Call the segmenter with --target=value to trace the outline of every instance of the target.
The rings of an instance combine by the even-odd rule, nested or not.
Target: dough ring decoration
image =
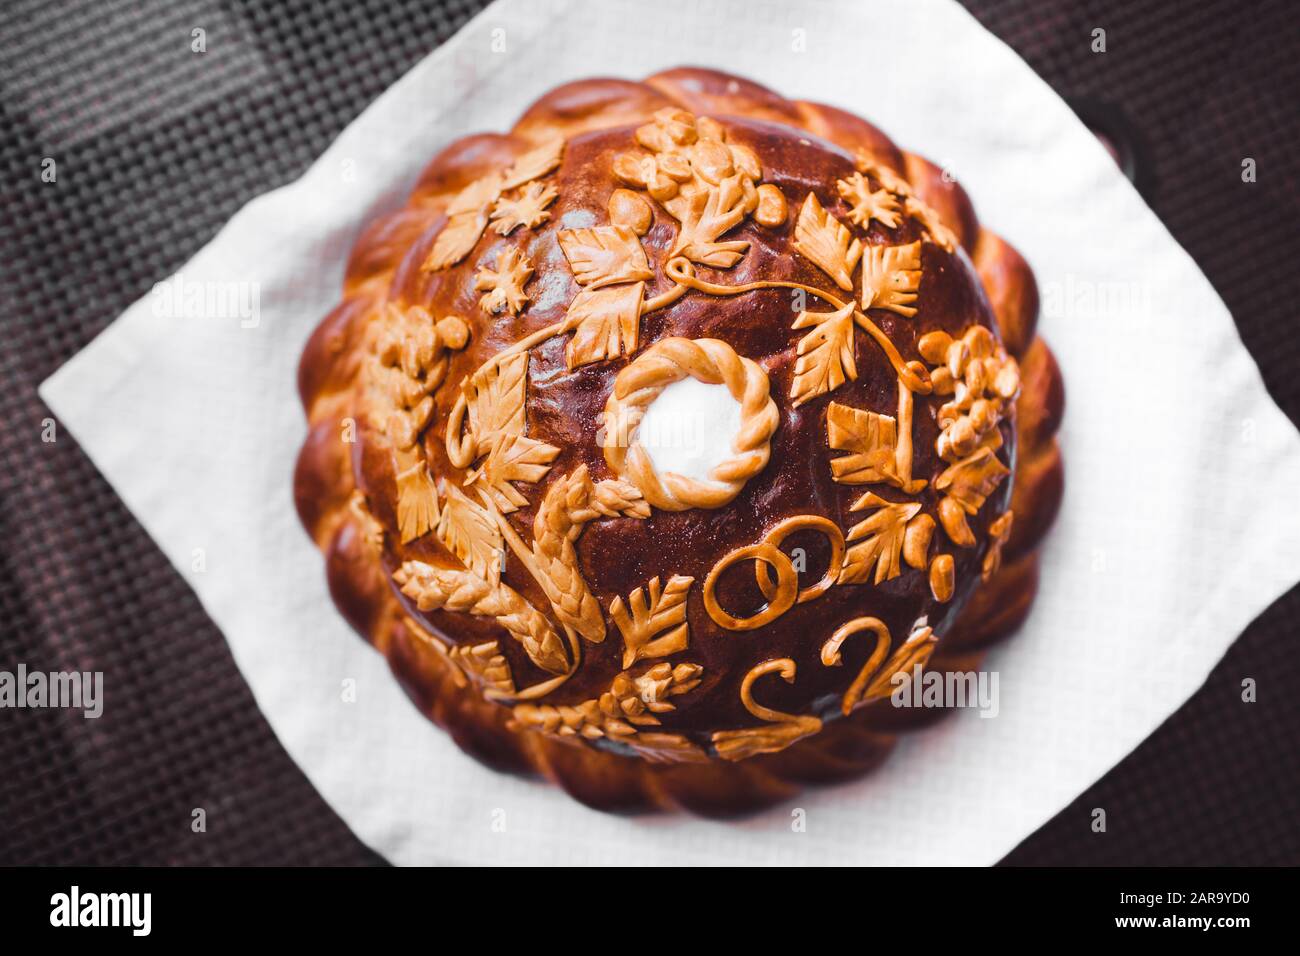
[[[731,816],[787,799],[803,785],[854,778],[885,760],[900,734],[929,724],[931,712],[892,706],[893,689],[920,673],[968,671],[1027,617],[1037,587],[1038,549],[1056,514],[1065,473],[1055,436],[1064,410],[1061,376],[1036,327],[1039,298],[1031,269],[1008,243],[982,227],[962,186],[861,119],[831,106],[788,99],[737,76],[685,67],[637,81],[592,78],[546,92],[508,133],[464,136],[431,159],[405,206],[369,224],[351,253],[340,300],[305,346],[298,383],[310,426],[294,476],[297,512],[323,554],[331,594],[343,617],[382,654],[416,706],[474,756],[500,770],[545,776],[588,805],[611,811],[677,810]],[[657,450],[652,424],[709,425],[687,454]]]
[[[734,500],[746,481],[764,468],[770,458],[769,442],[780,417],[770,394],[768,376],[754,361],[740,356],[725,342],[709,338],[690,340],[676,337],[664,339],[642,353],[619,373],[605,407],[603,451],[611,471],[635,485],[650,505],[664,510],[680,511],[692,508],[719,508]],[[647,408],[667,386],[689,376],[706,384],[723,384],[741,407],[740,428],[732,442],[731,455],[716,466],[705,481],[670,472],[658,474],[647,450],[637,441],[636,427]]]

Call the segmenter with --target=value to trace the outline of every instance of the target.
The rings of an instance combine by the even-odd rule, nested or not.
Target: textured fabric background
[[[0,11],[0,512],[0,669],[101,670],[111,675],[109,715],[94,722],[60,710],[0,711],[0,863],[354,864],[383,862],[355,839],[290,762],[256,709],[222,639],[185,586],[67,435],[45,444],[37,385],[158,280],[183,265],[249,198],[293,179],[380,92],[481,8],[478,0],[248,3],[9,0]],[[1088,119],[1119,139],[1147,199],[1223,295],[1275,399],[1294,421],[1300,418],[1300,342],[1294,320],[1300,274],[1295,268],[1300,140],[1293,107],[1300,98],[1300,53],[1285,0],[1245,5],[1219,0],[1178,5],[1176,18],[1160,0],[1090,3],[1067,0],[962,0],[987,27],[1010,44]],[[1013,864],[1300,864],[1300,750],[1300,662],[1294,650],[1300,587],[1284,596],[1246,631],[1200,691],[1136,752],[1008,856]],[[1089,827],[1092,807],[1107,809],[1108,833],[1095,835]],[[189,53],[191,29],[207,30],[208,55]],[[1243,677],[1259,681],[1259,703],[1240,702]],[[194,807],[208,811],[207,833],[190,832]],[[1240,182],[1244,157],[1258,162],[1258,182]],[[57,160],[57,185],[40,181],[45,157]],[[1091,52],[1091,31],[1107,30],[1107,53]]]

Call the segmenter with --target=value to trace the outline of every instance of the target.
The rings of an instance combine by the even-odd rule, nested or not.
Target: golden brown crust
[[[749,811],[791,795],[804,783],[847,779],[883,761],[897,732],[933,715],[896,710],[877,699],[880,679],[916,661],[935,669],[976,666],[981,650],[1014,630],[1027,613],[1037,583],[1036,547],[1056,513],[1064,476],[1054,436],[1064,405],[1059,369],[1034,330],[1038,296],[1031,271],[1015,249],[981,228],[962,187],[924,159],[901,152],[870,124],[835,108],[788,100],[739,77],[683,67],[637,83],[603,79],[567,84],[534,103],[509,135],[468,136],[442,152],[423,172],[407,206],[366,229],[349,259],[342,304],[317,328],[304,351],[298,384],[311,425],[295,476],[295,496],[304,524],[325,552],[330,590],[344,617],[382,652],[416,704],[473,755],[502,770],[542,772],[585,803],[613,811],[677,807],[712,816]],[[846,374],[810,386],[809,365],[766,363],[773,392],[820,409],[851,393],[853,406],[897,410],[886,419],[843,415],[843,477],[862,476],[904,493],[927,476],[962,465],[943,490],[916,492],[933,510],[893,512],[893,501],[867,491],[823,581],[791,585],[765,513],[754,516],[769,537],[732,530],[736,547],[770,548],[753,581],[777,607],[789,596],[791,628],[852,617],[831,580],[886,579],[894,567],[923,569],[884,624],[893,653],[872,681],[862,623],[827,658],[735,657],[736,631],[726,638],[730,658],[709,650],[710,610],[672,595],[706,585],[710,561],[652,576],[631,562],[616,575],[573,544],[585,535],[596,551],[643,551],[647,502],[663,507],[662,488],[637,488],[639,475],[608,471],[584,430],[600,407],[529,379],[528,348],[551,313],[536,270],[572,271],[604,338],[574,339],[555,354],[595,398],[606,394],[592,374],[611,377],[669,328],[699,342],[710,327],[690,297],[735,296],[720,285],[767,287],[784,243],[805,255],[786,283],[816,290],[885,350],[867,357],[858,345],[860,381]],[[992,307],[987,319],[959,285],[944,291],[956,334],[996,319],[1020,373],[1018,398],[1000,399],[987,372],[953,353],[952,376],[987,390],[988,408],[950,397],[947,432],[973,415],[986,465],[939,459],[933,447],[941,429],[922,420],[912,449],[910,396],[950,363],[917,359],[908,275],[927,271],[960,244]],[[674,220],[640,169],[611,170],[615,131],[650,123],[668,107],[736,119],[721,138],[755,223],[721,236]],[[835,145],[818,175],[853,183],[822,195],[807,219],[805,195],[749,180],[747,150],[759,149],[779,185],[794,137],[764,123],[794,127]],[[829,217],[853,217],[852,222],[901,250],[873,264],[837,241]],[[451,506],[462,492],[438,488],[437,475],[479,473],[486,524]],[[559,229],[574,210],[600,210],[608,232],[569,231],[548,257],[530,236]],[[395,304],[399,326],[415,306],[422,344],[377,342],[377,315]],[[822,720],[803,711],[799,694],[844,693],[845,718]],[[690,265],[664,269],[680,291],[667,293],[637,249],[667,261],[674,240]],[[854,292],[839,292],[863,270],[879,277],[876,298],[854,309]],[[482,422],[508,421],[519,382],[528,390],[527,429]],[[1015,475],[998,490],[994,472],[1001,446],[1015,449]],[[891,170],[910,181],[913,192],[871,196]],[[502,246],[479,264],[463,250],[484,235]],[[904,633],[920,607],[945,634]],[[804,331],[841,336],[813,306]],[[770,505],[775,516],[806,491],[795,483]],[[563,671],[582,646],[593,660],[579,677]],[[486,198],[508,192],[514,205],[494,219]],[[513,555],[507,575],[485,558],[495,546]],[[634,646],[675,654],[671,662],[639,661]],[[627,293],[637,283],[640,321],[628,321]],[[1009,501],[1016,519],[1002,532],[991,526]],[[753,355],[768,348],[757,330],[741,341]],[[612,640],[599,606],[606,594],[615,632]],[[673,327],[645,315],[672,307]],[[517,455],[498,458],[484,442],[491,439]],[[684,660],[682,627],[699,653]],[[527,695],[557,679],[563,692]],[[688,522],[684,549],[702,540]],[[882,232],[895,213],[904,231]],[[473,277],[452,289],[446,275]],[[486,598],[476,580],[501,589]],[[520,695],[512,709],[492,700]],[[851,274],[835,277],[840,255]],[[550,155],[559,136],[564,162]],[[438,639],[451,625],[454,647]],[[369,369],[365,355],[388,356]],[[537,572],[519,577],[514,561]]]

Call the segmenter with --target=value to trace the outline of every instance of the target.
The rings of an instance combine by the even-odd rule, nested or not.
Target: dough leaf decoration
[[[561,161],[565,142],[563,137],[557,136],[550,139],[521,156],[504,172],[500,189],[505,190],[512,189],[545,175],[558,167]]]
[[[565,349],[566,367],[571,368],[634,353],[638,347],[640,315],[643,304],[644,281],[598,289],[583,288],[571,302],[566,317],[566,324],[574,328],[574,334]]]
[[[448,220],[436,237],[434,244],[422,267],[423,271],[437,271],[458,263],[473,249],[487,225],[489,208],[500,196],[503,186],[501,173],[493,172],[470,183],[453,198],[446,211]]]
[[[745,180],[738,174],[726,178],[716,186],[691,196],[689,202],[684,201],[674,207],[680,211],[681,227],[671,255],[682,255],[695,262],[716,268],[729,268],[735,265],[749,248],[748,241],[718,242],[718,238],[741,222],[747,213],[757,206],[757,195],[751,181],[747,192],[744,186]]]
[[[867,179],[860,172],[856,172],[849,177],[838,181],[837,188],[840,195],[850,206],[848,216],[851,222],[863,228],[867,228],[873,219],[890,229],[897,228],[901,219],[901,207],[896,196],[887,189],[871,190]]]
[[[404,544],[429,532],[436,525],[439,515],[439,501],[437,489],[428,471],[427,462],[421,461],[397,476],[398,497],[397,506],[397,516],[400,540]]]
[[[521,188],[516,196],[498,198],[490,216],[493,230],[501,235],[508,235],[520,226],[533,230],[551,217],[546,208],[559,196],[557,190],[552,185],[533,182]]]
[[[637,347],[645,281],[653,277],[638,234],[628,225],[609,225],[559,232],[559,242],[579,284],[583,287],[571,302],[562,329],[576,332],[566,347],[566,366],[572,368],[632,353]]]
[[[876,179],[886,191],[903,199],[904,214],[919,221],[925,230],[925,238],[952,253],[957,245],[957,236],[942,220],[938,213],[915,193],[911,185],[893,170],[877,161],[870,155],[859,152],[857,165],[860,171]]]
[[[630,227],[618,225],[606,225],[587,228],[561,231],[558,236],[561,248],[573,271],[576,282],[590,289],[596,289],[613,284],[653,279],[640,239]]]
[[[877,180],[883,189],[899,197],[905,197],[914,195],[910,184],[891,168],[878,161],[872,154],[860,149],[856,157],[856,166],[859,171]]]
[[[853,287],[852,273],[863,251],[861,242],[853,236],[847,227],[824,209],[814,193],[809,192],[801,208],[795,227],[794,248],[809,259],[831,278],[842,290],[851,292]]]
[[[496,523],[486,510],[453,486],[444,486],[444,496],[435,531],[437,537],[472,573],[494,586],[499,583],[503,550],[503,541]]]
[[[517,316],[530,299],[523,290],[533,273],[533,267],[526,255],[517,248],[513,247],[499,252],[495,267],[481,266],[476,275],[474,285],[476,291],[484,292],[479,301],[480,308],[486,313],[496,313],[506,311]]]
[[[639,660],[666,656],[687,649],[690,631],[686,622],[686,599],[694,577],[673,574],[665,587],[661,587],[658,575],[648,583],[648,598],[645,590],[639,587],[631,593],[626,604],[621,597],[616,597],[610,606],[610,613],[624,638],[623,668],[627,669]]]
[[[560,163],[564,146],[563,137],[555,137],[521,156],[505,171],[494,171],[471,182],[457,193],[446,209],[447,221],[439,232],[422,267],[422,271],[431,272],[447,268],[462,261],[476,245],[489,221],[489,211],[505,192],[517,188],[554,170]],[[533,216],[552,200],[547,200],[537,207],[544,193],[532,193]],[[519,222],[506,228],[497,227],[503,235],[509,233]],[[524,192],[515,202],[531,194]],[[499,218],[494,211],[491,218]]]
[[[536,483],[544,477],[561,450],[544,442],[522,435],[502,431],[495,434],[490,440],[488,453],[481,465],[466,477],[465,484],[482,488],[490,495],[498,508],[504,513],[510,513],[526,505],[528,501],[512,482]]]
[[[846,484],[888,483],[909,494],[914,494],[926,487],[926,480],[912,478],[913,458],[912,428],[913,420],[913,396],[902,377],[898,380],[897,418],[832,402],[827,409],[828,447],[850,453],[830,461],[833,479]]]
[[[868,491],[852,506],[851,510],[876,509],[869,517],[850,528],[846,538],[847,542],[858,542],[847,549],[838,584],[867,583],[870,579],[877,585],[901,574],[901,553],[908,522],[916,516],[922,505],[918,502],[889,502]]]
[[[854,308],[851,302],[842,309],[831,312],[816,312],[802,311],[792,325],[793,329],[813,328],[798,342],[796,362],[790,395],[796,407],[818,396],[835,390],[847,380],[852,382],[857,376],[854,352]]]
[[[674,666],[665,661],[654,666],[638,677],[631,679],[636,692],[636,697],[645,707],[648,713],[639,717],[629,715],[629,720],[644,725],[658,725],[659,720],[649,715],[668,713],[675,709],[675,705],[669,702],[670,698],[692,691],[700,682],[703,668],[697,664],[685,663]]]
[[[870,308],[886,309],[909,318],[915,316],[917,309],[911,305],[916,301],[921,276],[920,249],[922,243],[919,241],[899,246],[868,246],[862,258],[862,284],[861,301],[863,310]]]
[[[468,340],[468,329],[462,319],[452,314],[436,321],[427,309],[419,306],[401,307],[391,301],[384,306],[382,320],[370,323],[366,332],[369,355],[365,367],[365,383],[371,403],[368,410],[370,419],[391,440],[401,459],[396,469],[400,474],[418,460],[412,457],[421,432],[426,428],[433,410],[432,394],[440,387],[446,376],[449,360],[448,352],[463,348]]]
[[[489,363],[475,373],[468,385],[470,429],[473,435],[480,440],[486,440],[496,433],[523,434],[526,425],[525,406],[528,366],[528,352],[518,352],[501,361]]]
[[[833,479],[845,484],[866,484],[884,482],[899,485],[900,481],[896,460],[898,434],[896,421],[894,417],[833,402],[827,408],[828,445],[833,449],[850,453],[830,461]]]
[[[466,389],[469,404],[470,434],[465,444],[472,445],[471,461],[480,461],[478,465],[469,469],[463,484],[484,490],[503,513],[510,513],[526,505],[527,500],[511,482],[536,483],[543,478],[559,452],[559,448],[525,436],[528,353],[521,351],[500,361],[486,364],[470,379]]]

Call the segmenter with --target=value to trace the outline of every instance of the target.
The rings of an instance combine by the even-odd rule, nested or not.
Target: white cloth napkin
[[[299,181],[250,202],[166,287],[186,309],[149,294],[44,384],[41,394],[190,584],[229,641],[238,664],[284,747],[359,838],[396,863],[450,862],[613,863],[994,863],[1121,759],[1189,697],[1246,624],[1300,577],[1300,519],[1288,503],[1300,478],[1300,435],[1270,399],[1217,294],[1068,108],[1016,55],[949,0],[877,2],[533,2],[501,0],[412,70],[351,125]],[[882,770],[857,783],[816,790],[741,824],[676,816],[631,819],[591,812],[551,786],[492,772],[465,755],[407,702],[381,657],[351,633],[329,603],[320,556],[300,529],[291,500],[291,469],[305,429],[295,390],[295,368],[306,337],[336,301],[347,252],[367,217],[399,204],[424,162],[463,133],[505,129],[536,96],[560,82],[601,74],[635,78],[683,63],[710,66],[751,77],[786,95],[829,102],[867,116],[901,144],[951,169],[971,193],[983,222],[1020,247],[1035,269],[1045,297],[1041,331],[1057,353],[1067,384],[1067,498],[1044,555],[1041,595],[1023,632],[987,659],[1000,676],[1000,713],[992,720],[967,710],[907,739]],[[244,305],[210,299],[221,292],[257,294]],[[795,807],[806,814],[802,833],[790,826]]]

